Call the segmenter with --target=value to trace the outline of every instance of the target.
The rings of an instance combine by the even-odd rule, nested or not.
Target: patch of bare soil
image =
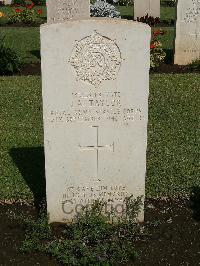
[[[197,207],[196,202],[192,203],[189,201],[179,200],[175,201],[169,200],[170,201],[160,200],[149,200],[146,205],[145,229],[148,233],[142,237],[139,237],[136,242],[136,249],[139,254],[139,258],[134,265],[138,266],[149,265],[151,266],[164,265],[180,266],[187,265],[195,266],[200,265],[200,219],[199,212],[200,208],[199,201]]]
[[[187,73],[191,73],[191,71],[188,66],[183,65],[169,64],[162,64],[155,70],[150,72],[153,73],[170,74],[178,74]],[[198,73],[199,73],[199,71],[195,71]]]
[[[27,64],[22,67],[20,72],[19,75],[41,75],[41,65],[40,63],[37,63],[33,64]]]
[[[152,74],[158,73],[163,74],[178,74],[187,73],[191,73],[191,71],[187,66],[183,66],[170,64],[162,64],[159,68],[155,70],[150,72]],[[27,64],[23,66],[20,73],[18,74],[23,75],[41,75],[41,67],[40,63],[35,63],[37,64]],[[199,71],[196,72],[199,73]],[[194,73],[193,71],[192,73]]]
[[[39,22],[30,23],[26,24],[21,22],[19,23],[8,23],[0,24],[0,27],[3,28],[19,28],[26,27],[24,28],[31,27],[40,27],[40,25],[46,22],[46,19],[44,19]]]
[[[59,265],[56,261],[43,254],[34,253],[28,254],[24,254],[19,251],[21,245],[24,238],[24,229],[22,225],[18,221],[18,217],[23,213],[24,216],[29,215],[36,215],[36,210],[32,207],[24,205],[18,204],[1,204],[0,207],[0,266],[7,266],[11,265],[20,266],[22,265],[27,266],[38,265],[47,266],[45,265],[54,266]]]

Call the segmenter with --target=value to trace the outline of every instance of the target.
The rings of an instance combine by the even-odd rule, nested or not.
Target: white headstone
[[[174,64],[185,65],[191,62],[196,59],[200,59],[200,0],[178,0],[177,13],[176,33],[175,48],[175,59]]]
[[[50,22],[61,22],[70,19],[75,19],[86,18],[90,17],[90,0],[47,0],[47,21]]]
[[[3,1],[5,5],[11,5],[12,4],[12,0],[5,0]]]
[[[160,0],[134,0],[134,18],[136,21],[138,17],[142,17],[148,14],[149,16],[153,16],[154,18],[159,17],[160,17]]]
[[[72,20],[65,23],[45,25],[41,27],[41,45],[42,67],[43,100],[45,149],[46,167],[47,201],[50,222],[61,222],[70,221],[84,205],[91,204],[98,199],[110,202],[118,213],[122,210],[124,198],[131,195],[136,197],[145,195],[146,150],[147,140],[148,105],[150,46],[150,27],[146,24],[122,20],[106,19]],[[143,221],[143,210],[138,218]]]

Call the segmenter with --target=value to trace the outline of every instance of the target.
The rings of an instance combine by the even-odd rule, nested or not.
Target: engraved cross
[[[99,166],[99,151],[104,149],[108,150],[112,152],[114,152],[114,142],[111,144],[103,145],[105,146],[99,145],[99,126],[91,126],[96,129],[96,143],[95,145],[83,146],[79,145],[79,146],[82,152],[83,151],[92,151],[96,150],[96,156],[97,172],[97,176],[98,178]]]

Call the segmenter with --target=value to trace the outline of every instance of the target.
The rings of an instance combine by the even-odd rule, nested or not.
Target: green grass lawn
[[[164,20],[175,20],[176,16],[176,11],[175,7],[161,7],[161,19]]]
[[[173,7],[162,7],[161,5],[161,19],[164,20],[168,20],[175,19],[175,8]],[[133,7],[131,6],[117,6],[117,9],[120,11],[122,18],[126,18],[131,19],[133,18]],[[7,16],[12,13],[15,9],[15,7],[0,7],[0,11],[2,11]],[[41,16],[42,18],[46,18],[46,7],[44,6],[36,6],[35,8],[36,10],[41,9],[43,11]],[[2,19],[2,21],[6,21],[8,19],[4,18],[6,19]],[[0,22],[1,24],[1,20],[0,18]]]
[[[200,178],[197,174],[198,148],[197,137],[198,111],[198,91],[200,88],[200,76],[197,74],[186,74],[184,75],[151,75],[150,90],[150,107],[148,139],[147,174],[147,186],[146,190],[148,196],[157,196],[176,195],[189,193],[193,186],[200,186]],[[1,129],[0,140],[1,145],[0,150],[1,159],[0,184],[0,199],[30,200],[41,196],[44,190],[43,141],[42,118],[41,82],[39,77],[0,77],[0,91],[1,95],[0,102],[1,109],[0,116]],[[35,63],[40,61],[40,43],[39,28],[5,28],[1,27],[1,36],[5,36],[5,41],[8,47],[13,48],[20,57],[23,63]],[[161,40],[169,55],[173,52],[174,27],[167,27],[163,28],[166,32]],[[174,19],[175,15],[175,9],[168,7],[161,7],[161,19]],[[129,7],[119,7],[123,18],[131,18],[133,13],[133,9]],[[11,12],[9,7],[0,8],[4,12]],[[45,9],[42,16],[46,16]]]
[[[175,196],[188,194],[193,187],[200,186],[200,177],[197,172],[198,168],[198,159],[199,145],[197,133],[197,128],[199,116],[199,109],[198,92],[200,88],[200,74],[164,75],[153,74],[150,80],[149,118],[148,135],[147,170],[147,184],[146,186],[147,196]],[[25,77],[0,77],[0,104],[1,108],[0,117],[1,128],[0,141],[1,145],[0,150],[1,167],[0,176],[0,200],[6,199],[25,200],[32,200],[33,196],[40,197],[43,190],[44,183],[43,140],[42,115],[41,82],[40,77]]]
[[[39,61],[40,61],[40,37],[39,28],[27,27],[20,27],[18,28],[1,28],[0,35],[1,36],[5,36],[5,40],[6,46],[11,48],[15,50],[18,55],[23,63],[35,63]]]
[[[23,63],[35,63],[40,61],[40,37],[39,28],[30,28],[26,27],[26,28],[21,27],[19,28],[1,28],[1,31],[0,36],[5,36],[5,41],[7,46],[13,48],[17,53],[20,57]],[[164,49],[171,50],[171,52],[173,48],[174,32],[174,28],[170,27],[165,27],[161,29],[165,29],[166,33],[165,35],[161,37],[161,40],[163,44]]]
[[[0,36],[5,36],[5,41],[8,47],[13,48],[17,53],[21,59],[22,63],[26,64],[27,63],[35,63],[40,61],[40,44],[39,27],[28,27],[6,28],[1,27]],[[168,50],[169,54],[171,54],[173,49],[174,31],[174,27],[167,27],[162,29],[166,30],[166,34],[161,38],[163,45],[164,49]],[[175,15],[175,8],[169,7],[161,7],[161,15],[162,19],[173,19]],[[131,18],[132,20],[133,14],[133,7],[128,7],[118,7],[121,13],[123,18]],[[6,14],[9,14],[15,8],[5,7],[1,7],[0,10]],[[46,17],[46,7],[36,7],[36,9],[42,8],[43,12],[42,17]],[[4,19],[5,18],[0,18],[0,25]]]
[[[176,15],[175,7],[161,7],[161,20],[168,20],[175,19]],[[122,17],[122,18],[126,18],[129,19],[133,18],[133,13],[134,15],[133,8],[134,7],[127,6],[129,7],[125,6],[120,6],[116,8],[119,10]]]
[[[0,19],[0,24],[2,24],[8,21],[8,16],[14,13],[16,8],[24,9],[22,8],[24,7],[16,7],[2,6],[1,8],[0,6],[0,11],[4,13],[5,15],[5,17],[1,18]],[[46,13],[46,7],[44,6],[35,6],[34,9],[36,10],[40,9],[42,10],[42,14],[39,16],[42,18],[46,18],[47,14]]]
[[[24,149],[22,148],[42,146],[42,129],[41,96],[41,91],[40,78],[36,77],[0,77],[0,91],[1,95],[0,104],[1,108],[0,117],[1,130],[0,139],[1,146],[0,151],[1,164],[0,181],[0,199],[31,199],[32,195],[26,184],[27,183],[34,186],[34,180],[37,182],[40,176],[41,167],[39,167],[40,163],[37,152],[36,151],[36,156],[31,156],[31,150],[29,155],[29,149],[22,150]],[[24,172],[28,171],[28,175],[26,182],[24,181],[21,171]],[[21,161],[21,165],[16,165],[17,160]],[[37,189],[40,190],[40,184],[39,181]]]

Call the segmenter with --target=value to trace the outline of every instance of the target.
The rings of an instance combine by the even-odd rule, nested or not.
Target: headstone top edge
[[[59,22],[48,22],[44,24],[41,25],[40,28],[45,28],[50,26],[51,27],[55,27],[59,25],[65,25],[74,24],[80,22],[96,22],[103,23],[118,24],[122,24],[136,25],[149,30],[152,28],[150,26],[144,23],[131,20],[124,19],[120,19],[108,18],[102,17],[100,18],[88,18],[70,19],[65,21]]]

